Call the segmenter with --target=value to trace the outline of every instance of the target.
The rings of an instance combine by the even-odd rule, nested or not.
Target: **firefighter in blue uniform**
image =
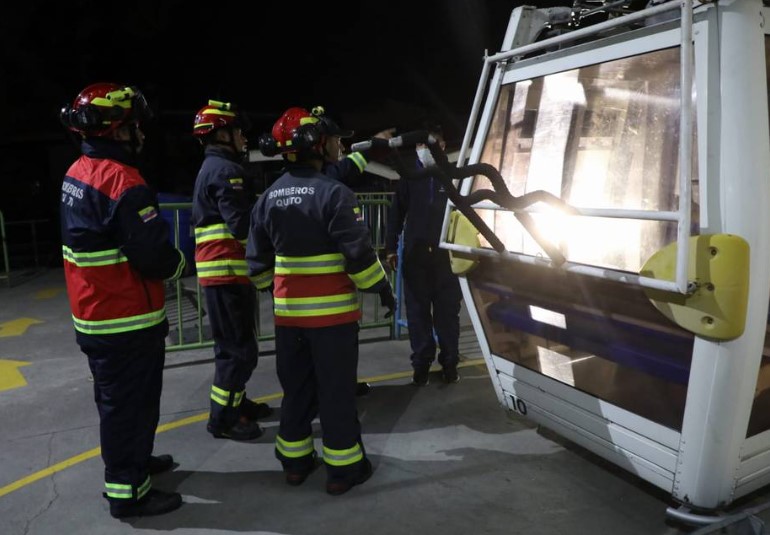
[[[79,93],[72,104],[61,109],[60,117],[64,126],[80,138],[82,155],[68,170],[62,184],[61,207],[62,248],[66,283],[78,344],[87,357],[94,380],[95,399],[100,417],[101,454],[105,465],[105,495],[113,517],[145,516],[166,513],[179,507],[183,501],[178,493],[162,491],[152,488],[150,475],[173,468],[173,460],[170,455],[151,456],[159,415],[165,352],[165,337],[168,331],[165,309],[164,279],[178,279],[185,267],[184,255],[170,244],[167,223],[159,216],[157,200],[136,168],[136,159],[145,138],[139,125],[150,113],[139,89],[111,83],[98,83],[89,86]]]
[[[262,194],[252,212],[246,257],[250,272],[260,289],[273,288],[278,377],[284,392],[275,450],[290,485],[300,485],[317,464],[311,422],[319,414],[322,431],[323,459],[327,469],[326,491],[333,495],[342,494],[371,477],[372,468],[363,446],[355,402],[359,320],[361,316],[356,290],[380,294],[381,304],[392,311],[395,303],[390,284],[372,246],[369,233],[354,193],[339,181],[321,173],[323,162],[322,147],[329,137],[328,123],[302,108],[290,108],[275,123],[271,133],[260,137],[260,148],[265,155],[283,154],[288,165],[284,174]]]
[[[248,232],[250,211],[255,197],[248,183],[244,180],[245,174],[240,162],[247,150],[245,117],[230,103],[211,100],[194,117],[193,134],[204,147],[204,159],[195,182],[192,212],[196,246],[195,259],[199,282],[204,291],[214,344],[215,374],[210,393],[210,415],[207,429],[214,437],[238,440],[251,440],[260,436],[263,432],[256,420],[271,414],[272,410],[266,403],[254,403],[246,396],[245,387],[258,363],[258,348],[255,320],[256,291],[247,273],[245,258],[245,243]]]
[[[411,349],[411,363],[414,371],[412,383],[418,386],[428,385],[430,367],[436,356],[436,344],[434,333],[438,339],[439,351],[438,360],[442,368],[443,381],[455,384],[459,379],[457,368],[459,357],[459,318],[462,296],[458,278],[452,271],[448,251],[439,247],[441,228],[447,201],[447,195],[440,181],[431,177],[412,180],[404,179],[399,181],[398,188],[391,207],[386,238],[387,261],[394,270],[398,262],[397,253],[398,238],[403,229],[403,253],[402,266],[404,285],[404,296]],[[426,145],[417,145],[418,168],[428,167],[434,163]],[[441,149],[445,148],[444,136],[436,125],[427,129],[439,142]]]

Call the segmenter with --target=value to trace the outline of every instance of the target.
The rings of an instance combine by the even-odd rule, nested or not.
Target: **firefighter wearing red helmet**
[[[323,458],[327,471],[326,489],[329,494],[338,495],[367,480],[373,471],[364,449],[355,403],[359,320],[361,316],[356,290],[380,294],[382,303],[392,310],[395,304],[390,283],[372,245],[369,231],[354,193],[340,181],[322,173],[324,137],[336,134],[319,115],[300,108],[290,108],[275,122],[270,139],[263,134],[259,147],[268,154],[282,153],[287,163],[285,173],[261,195],[252,212],[246,258],[250,274],[255,277],[258,288],[268,288],[273,284],[277,373],[284,392],[275,452],[283,467],[287,484],[300,485],[315,467],[317,455],[313,441],[312,421],[319,414],[321,419]]]
[[[260,151],[267,156],[283,154],[289,162],[295,161],[300,151],[307,157],[320,159],[322,163],[322,173],[337,179],[349,186],[357,185],[370,159],[384,156],[388,149],[382,145],[376,145],[365,154],[359,151],[345,155],[342,139],[352,137],[353,131],[340,128],[326,113],[322,106],[315,106],[310,113],[303,108],[296,107],[288,109],[275,124],[270,134],[263,134],[259,140]],[[390,128],[374,134],[373,138],[385,140],[391,138],[395,129]],[[312,128],[305,125],[314,125]],[[297,147],[298,141],[301,146]]]
[[[275,124],[270,134],[263,135],[260,139],[260,149],[266,154],[284,153],[289,161],[296,158],[292,151],[296,129],[292,126],[312,124],[319,135],[316,144],[304,152],[310,156],[320,158],[322,162],[321,173],[336,179],[351,187],[358,183],[367,165],[367,156],[360,152],[355,152],[345,155],[342,139],[352,137],[354,131],[341,129],[327,114],[323,106],[315,106],[309,114],[305,109],[297,107],[288,109]],[[367,382],[357,382],[356,395],[361,396],[368,394],[371,388]],[[386,139],[392,137],[393,128],[378,133],[373,137]]]
[[[112,83],[97,83],[83,89],[71,104],[62,108],[60,118],[64,126],[79,138],[82,155],[70,166],[63,180],[60,212],[65,280],[78,344],[87,357],[94,380],[95,399],[100,417],[101,452],[105,467],[105,495],[113,517],[157,515],[177,509],[182,503],[180,494],[152,489],[151,475],[174,467],[170,455],[151,456],[158,420],[168,323],[165,314],[164,280],[179,278],[185,267],[184,255],[170,244],[167,224],[159,216],[157,200],[136,167],[136,158],[145,140],[139,124],[150,116],[143,94],[136,88]]]
[[[254,286],[247,274],[244,248],[249,226],[249,217],[254,197],[240,162],[247,150],[245,117],[230,103],[211,100],[194,115],[193,134],[204,146],[204,159],[195,182],[192,212],[196,246],[195,255],[197,274],[205,295],[214,344],[215,372],[210,392],[210,415],[206,430],[216,437],[237,440],[250,440],[262,435],[262,430],[256,420],[273,412],[266,403],[255,403],[246,396],[245,386],[257,364],[258,354],[255,320],[256,295]]]

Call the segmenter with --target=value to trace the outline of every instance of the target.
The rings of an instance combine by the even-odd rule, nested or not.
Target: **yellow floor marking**
[[[32,318],[19,318],[17,319],[1,323],[0,324],[0,337],[6,337],[23,335],[31,325],[44,323],[42,321]]]
[[[26,386],[27,382],[23,375],[18,369],[18,368],[29,365],[31,363],[22,361],[0,359],[0,391]]]
[[[41,300],[45,299],[49,299],[55,297],[65,289],[61,287],[57,287],[55,288],[50,288],[37,291],[34,295],[34,299]]]
[[[100,455],[102,449],[97,447],[25,477],[0,488],[0,497],[8,494],[43,478],[49,476],[80,463]],[[202,413],[158,426],[157,433],[164,432],[194,423],[200,422],[208,418],[209,412]],[[412,376],[411,371],[361,378],[360,381],[379,382]],[[483,364],[484,359],[473,359],[475,360],[464,361],[458,364],[458,368],[461,368]],[[282,392],[257,398],[252,399],[256,402],[262,402],[282,398]]]
[[[92,458],[101,454],[101,448],[95,448],[85,452],[30,475],[5,486],[0,488],[0,497],[10,493],[36,481]]]

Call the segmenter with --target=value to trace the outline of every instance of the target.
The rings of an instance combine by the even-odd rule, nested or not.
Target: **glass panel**
[[[678,47],[510,84],[503,86],[481,160],[499,168],[513,196],[544,189],[580,208],[677,211],[680,90]],[[517,263],[500,263],[487,259],[469,276],[473,297],[493,353],[674,429],[681,427],[694,336],[665,319],[650,303],[642,289],[605,280]],[[570,261],[637,273],[652,254],[676,238],[676,223],[644,220],[565,216],[554,211],[534,214],[540,230],[562,249]],[[534,255],[545,254],[509,212],[479,209],[479,213],[511,251]],[[473,189],[491,188],[486,178],[476,177]],[[694,197],[697,201],[697,166],[693,174]],[[693,211],[693,227],[697,230],[697,210]]]
[[[677,209],[679,107],[679,50],[674,48],[537,78],[504,86],[481,159],[499,168],[511,193],[517,196],[536,190],[544,190],[562,198],[574,207],[669,211]],[[614,219],[610,224],[603,218],[571,217],[554,212],[534,215],[540,230],[565,252],[570,261],[638,272],[646,258],[676,237],[675,223]],[[544,253],[509,213],[480,209],[480,214],[510,250],[535,255]],[[490,188],[487,179],[476,177],[474,189]],[[693,181],[693,196],[697,205],[697,181]],[[694,174],[697,178],[697,161],[694,157]]]
[[[767,325],[764,346],[755,394],[755,396],[746,437],[749,437],[770,429],[770,317]],[[766,73],[768,88],[768,100],[770,104],[770,59],[770,37],[765,36]]]

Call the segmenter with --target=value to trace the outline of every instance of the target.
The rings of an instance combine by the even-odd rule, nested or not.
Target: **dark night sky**
[[[484,51],[498,52],[512,9],[523,2],[512,0],[454,0],[301,2],[245,2],[228,0],[206,3],[183,0],[136,0],[129,2],[23,0],[5,5],[0,22],[0,91],[5,127],[0,132],[0,208],[8,218],[50,217],[64,169],[75,155],[58,120],[58,110],[90,82],[107,81],[137,85],[147,95],[161,125],[148,133],[156,135],[155,160],[163,162],[147,179],[193,182],[199,149],[188,136],[195,111],[212,98],[236,102],[253,117],[252,139],[266,131],[286,107],[324,105],[329,113],[357,133],[354,140],[365,138],[382,128],[394,126],[405,132],[428,117],[442,123],[450,141],[460,142],[480,75]],[[551,0],[527,3],[539,6],[572,5],[570,1]]]
[[[92,81],[111,80],[140,86],[160,114],[194,113],[210,97],[234,101],[258,117],[274,117],[288,106],[322,104],[356,128],[378,127],[369,123],[376,111],[391,110],[384,117],[393,118],[394,106],[417,107],[445,122],[450,129],[462,131],[473,97],[485,48],[494,52],[500,45],[511,10],[519,1],[444,0],[379,2],[324,2],[305,9],[292,2],[236,2],[226,0],[195,8],[189,0],[139,0],[127,3],[80,1],[56,2],[34,0],[16,3],[2,18],[0,37],[3,53],[2,96],[19,127],[1,132],[2,139],[57,130],[56,110]]]

